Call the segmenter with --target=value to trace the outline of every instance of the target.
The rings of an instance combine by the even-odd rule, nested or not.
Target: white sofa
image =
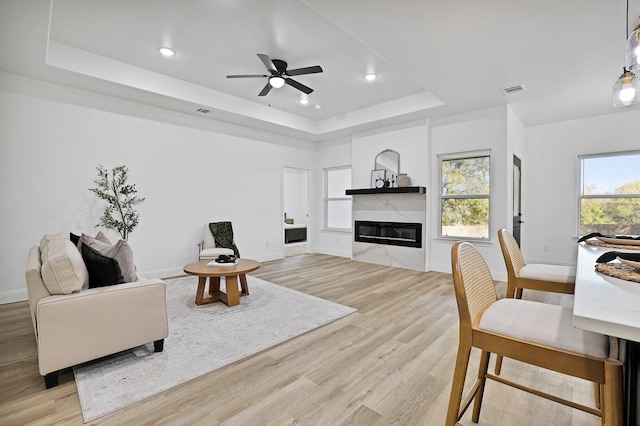
[[[88,273],[79,250],[72,242],[57,234],[44,236],[40,245],[32,248],[28,254],[26,277],[30,308],[38,349],[39,372],[45,377],[46,389],[57,385],[59,370],[138,346],[153,342],[156,353],[163,350],[164,340],[168,335],[168,323],[166,305],[166,285],[162,280],[152,279],[88,289]]]

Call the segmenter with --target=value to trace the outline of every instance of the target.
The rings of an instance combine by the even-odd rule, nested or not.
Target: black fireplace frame
[[[369,221],[355,221],[354,226],[354,241],[376,244],[381,244],[408,247],[422,248],[422,223],[396,222]],[[366,236],[360,234],[360,226],[365,226],[376,227],[379,231],[384,227],[392,228],[397,227],[408,229],[415,230],[415,239],[406,239],[397,237],[383,236]]]

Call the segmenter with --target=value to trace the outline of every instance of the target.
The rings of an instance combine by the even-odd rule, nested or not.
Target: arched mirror
[[[375,159],[375,170],[386,170],[387,179],[391,176],[397,176],[399,173],[399,153],[395,151],[387,149],[378,154]]]

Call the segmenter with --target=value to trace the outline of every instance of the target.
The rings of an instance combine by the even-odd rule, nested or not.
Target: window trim
[[[609,194],[587,195],[582,195],[583,187],[583,160],[595,158],[620,157],[634,155],[640,155],[640,150],[632,150],[628,151],[609,152],[578,155],[577,160],[577,171],[576,206],[576,235],[579,237],[583,235],[581,233],[582,199],[605,199],[628,198],[636,198],[640,199],[640,194],[632,196],[629,196],[632,194]]]
[[[342,165],[344,166],[327,167],[323,169],[323,222],[322,231],[330,231],[350,233],[353,228],[353,217],[348,228],[337,228],[328,226],[328,205],[330,201],[352,201],[352,196],[346,194],[342,197],[328,197],[328,172],[348,169],[352,172],[352,165]]]
[[[441,154],[437,155],[438,161],[438,169],[439,187],[437,213],[438,211],[438,222],[437,239],[456,241],[463,239],[476,242],[490,242],[492,233],[491,218],[491,200],[493,180],[493,160],[491,154],[491,149],[480,150]],[[489,203],[489,207],[488,222],[487,226],[488,234],[487,238],[475,237],[469,237],[446,235],[442,235],[442,201],[445,199],[487,199]],[[443,195],[442,178],[442,165],[443,161],[459,159],[469,159],[479,157],[489,157],[489,193],[485,195],[474,194],[472,195]]]

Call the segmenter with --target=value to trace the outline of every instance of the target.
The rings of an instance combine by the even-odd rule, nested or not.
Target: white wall
[[[284,212],[287,218],[294,220],[294,224],[307,224],[308,204],[308,170],[288,167],[285,167],[283,177],[283,198]]]
[[[0,73],[0,214],[1,218],[0,269],[4,273],[0,285],[0,303],[26,299],[24,269],[29,248],[37,244],[44,233],[97,233],[95,226],[101,214],[101,202],[88,190],[96,176],[95,168],[99,163],[109,168],[124,164],[131,170],[130,178],[146,201],[139,206],[141,221],[129,238],[140,275],[166,277],[182,273],[182,265],[197,260],[197,243],[202,239],[204,223],[230,219],[233,223],[236,241],[242,255],[264,261],[283,257],[284,250],[282,231],[282,175],[284,166],[312,169],[316,162],[315,144],[229,127],[230,132],[221,132],[225,125],[156,108],[136,104],[12,75]]]
[[[308,244],[311,243],[313,252],[346,257],[351,257],[351,232],[340,231],[323,229],[324,207],[324,169],[351,165],[351,138],[342,138],[321,143],[318,146],[315,170],[316,174],[313,180],[313,193],[310,204],[314,206],[312,211],[316,213],[312,217],[317,220],[314,225],[308,228]]]
[[[432,238],[430,250],[430,269],[443,272],[451,272],[451,247],[455,241],[447,238],[438,238],[439,186],[439,166],[438,155],[460,153],[491,149],[491,186],[489,239],[485,242],[473,243],[485,259],[496,280],[506,280],[506,269],[503,273],[504,265],[496,231],[507,223],[506,205],[507,201],[507,183],[510,179],[511,168],[507,163],[507,116],[506,107],[498,107],[450,117],[433,121],[431,131],[431,155],[430,159],[432,190],[428,192],[430,196],[431,224],[431,234],[437,238]]]
[[[125,163],[131,170],[131,178],[146,201],[140,205],[141,224],[129,237],[140,274],[164,277],[180,273],[183,265],[197,258],[196,243],[201,240],[204,222],[231,219],[242,255],[264,261],[283,257],[282,220],[283,171],[285,167],[309,169],[308,251],[351,257],[351,233],[323,230],[323,168],[352,165],[354,188],[368,187],[376,153],[388,148],[400,152],[400,171],[409,175],[416,186],[427,186],[429,235],[437,236],[439,191],[438,154],[492,149],[492,188],[490,241],[477,244],[497,280],[507,279],[495,232],[501,227],[511,227],[511,170],[513,153],[523,159],[523,251],[526,261],[567,264],[575,263],[577,155],[639,149],[640,113],[638,109],[616,114],[526,128],[507,106],[450,117],[386,127],[376,131],[316,144],[160,109],[0,72],[0,232],[4,239],[0,246],[0,303],[26,299],[24,268],[28,251],[45,233],[94,232],[101,210],[98,200],[87,189],[92,186],[98,162],[109,168]],[[428,269],[450,273],[450,240],[429,238]]]
[[[429,145],[428,121],[420,120],[393,126],[384,127],[373,131],[354,134],[352,142],[352,180],[354,189],[371,188],[371,171],[375,169],[375,156],[384,150],[389,149],[399,152],[400,162],[400,173],[405,173],[412,179],[412,186],[427,186],[429,175],[428,171]]]
[[[508,105],[507,108],[507,163],[509,180],[507,178],[507,201],[504,207],[506,210],[507,220],[503,227],[512,231],[513,223],[513,172],[513,155],[517,156],[525,166],[527,162],[526,153],[526,131],[525,127],[519,118]],[[521,182],[523,188],[526,182]],[[523,178],[521,175],[521,181]]]
[[[577,209],[578,155],[635,150],[640,149],[640,110],[636,109],[627,112],[537,126],[527,128],[527,163],[523,165],[523,207],[526,207],[526,219],[522,228],[523,236],[523,254],[527,262],[553,261],[557,263],[575,263],[577,252],[576,240],[577,232]],[[549,251],[544,251],[544,244],[549,246]]]

